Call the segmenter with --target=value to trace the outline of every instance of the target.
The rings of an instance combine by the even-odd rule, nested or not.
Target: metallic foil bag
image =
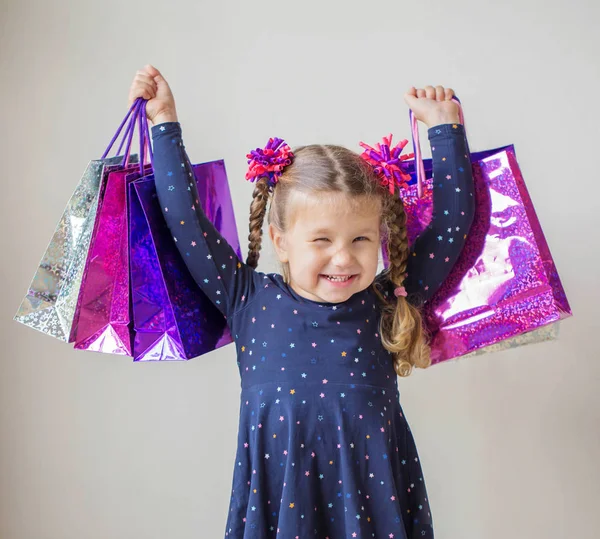
[[[232,341],[225,318],[204,294],[193,279],[173,240],[163,216],[157,197],[153,177],[148,177],[130,184],[129,200],[130,263],[132,306],[135,333],[134,346],[134,361],[184,360],[202,355]],[[240,256],[239,242],[225,168],[223,160],[193,166],[203,212]]]
[[[224,161],[220,160],[203,164],[192,165],[194,172],[200,203],[206,215],[216,228],[228,242],[240,260],[243,259],[241,251],[234,211]],[[216,346],[218,348],[233,341],[227,327]]]
[[[27,293],[14,317],[14,320],[68,343],[86,259],[94,226],[99,197],[99,190],[104,170],[108,166],[115,166],[123,161],[123,156],[90,161],[63,213],[32,280]]]
[[[132,356],[132,338],[130,324],[129,285],[129,256],[127,222],[127,185],[141,176],[139,167],[131,166],[117,171],[109,172],[104,185],[101,186],[100,202],[82,280],[72,331],[72,339],[77,349]]]
[[[500,350],[534,342],[540,342],[556,338],[558,331],[555,323],[572,314],[567,298],[520,170],[513,145],[471,154],[476,202],[475,218],[462,254],[441,288],[424,307],[424,319],[431,336],[432,364],[469,354]],[[423,160],[427,180],[423,184],[422,198],[418,196],[416,184],[412,184],[401,193],[408,216],[409,241],[413,241],[430,222],[432,209],[431,160]],[[415,163],[410,163],[408,171],[413,172]]]

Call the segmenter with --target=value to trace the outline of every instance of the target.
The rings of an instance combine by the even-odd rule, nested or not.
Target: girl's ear
[[[286,235],[277,228],[272,224],[269,224],[269,235],[274,246],[278,257],[281,263],[285,263],[289,262],[289,258],[287,248]]]

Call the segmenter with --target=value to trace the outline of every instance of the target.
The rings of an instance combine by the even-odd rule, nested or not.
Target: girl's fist
[[[454,91],[450,88],[427,86],[423,89],[417,89],[412,86],[404,96],[405,101],[413,112],[417,120],[422,121],[429,127],[446,123],[460,123],[459,106],[453,99]]]
[[[143,69],[137,71],[130,88],[128,101],[130,107],[136,99],[141,98],[147,100],[146,109],[147,118],[155,125],[161,123],[178,121],[176,111],[174,97],[168,84],[159,71],[151,65],[147,64]]]

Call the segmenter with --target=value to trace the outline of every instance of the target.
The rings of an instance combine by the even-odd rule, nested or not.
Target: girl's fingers
[[[447,88],[446,91],[446,95],[445,99],[448,100],[452,100],[452,99],[454,96],[455,95],[453,89],[449,88]]]
[[[130,97],[134,100],[139,97],[143,97],[145,99],[152,99],[156,97],[156,90],[154,86],[146,82],[136,81],[130,91]]]
[[[417,96],[418,98],[422,98],[426,96],[426,93],[424,89],[417,89]]]
[[[140,98],[144,100],[148,101],[152,99],[152,97],[146,90],[143,91],[130,94],[128,101],[128,102],[130,106],[134,103],[133,102]]]
[[[138,72],[135,77],[134,81],[139,82],[144,82],[156,88],[156,83],[154,80],[154,78],[148,75],[141,72]]]
[[[148,64],[145,66],[143,71],[147,74],[152,78],[157,77],[155,76],[160,76],[160,72],[153,66],[150,64]]]
[[[445,90],[443,86],[439,85],[435,87],[435,97],[436,101],[441,102],[439,101],[444,101],[445,97]]]
[[[144,90],[152,98],[156,97],[157,87],[153,84],[142,82],[139,83],[139,88]]]
[[[428,99],[435,99],[436,95],[436,93],[435,89],[431,86],[426,86],[425,89],[425,94]]]
[[[128,100],[130,107],[136,99],[141,98],[146,100],[150,100],[156,98],[158,90],[158,85],[154,77],[160,77],[160,72],[150,64],[148,64],[143,68],[137,71],[131,85]]]
[[[416,97],[417,97],[417,91],[415,87],[411,87],[406,93],[411,96]]]

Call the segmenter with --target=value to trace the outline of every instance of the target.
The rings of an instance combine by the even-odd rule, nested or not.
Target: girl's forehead
[[[381,216],[381,200],[376,197],[369,197],[365,195],[352,196],[339,192],[321,192],[319,193],[298,193],[294,195],[290,205],[290,224],[301,224],[313,228],[338,227],[343,223],[346,227],[350,222],[362,226],[372,224],[377,227]]]

